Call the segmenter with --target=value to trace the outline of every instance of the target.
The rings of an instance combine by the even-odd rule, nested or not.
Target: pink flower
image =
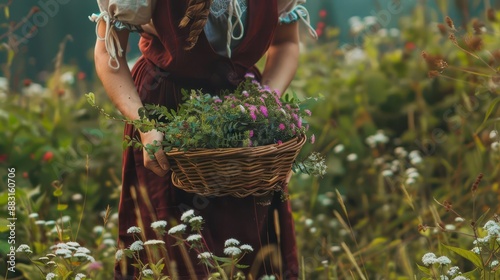
[[[242,95],[245,97],[249,97],[249,95],[248,91],[244,90],[243,92],[242,90]]]
[[[281,130],[285,130],[286,126],[285,128],[285,125],[282,123],[279,124],[279,129]]]
[[[278,140],[277,143],[279,145],[283,144],[284,143],[280,140]]]
[[[220,99],[216,99],[215,98],[214,103],[222,103],[222,100]]]
[[[282,105],[281,100],[280,102],[280,97],[277,95],[275,95],[275,100],[279,107],[283,106]]]
[[[313,144],[314,144],[315,140],[315,135],[313,134],[310,139],[310,143]]]
[[[254,132],[253,130],[249,130],[249,135],[250,139],[252,136],[253,138]]]
[[[262,104],[259,108],[261,113],[266,117],[268,117],[268,112],[267,107],[263,106]]]
[[[293,113],[292,112],[292,116],[298,123],[299,119],[299,118],[297,114]]]
[[[263,97],[259,97],[260,101],[265,104],[265,101]]]
[[[297,124],[298,128],[302,128],[302,120],[300,117],[299,120],[298,119]]]
[[[250,116],[254,122],[255,120],[256,122],[256,118],[257,118],[255,114],[255,111],[251,110],[253,111],[250,111]]]
[[[311,111],[307,109],[303,111],[309,116],[311,116]]]
[[[255,75],[251,73],[246,73],[244,77],[247,78],[249,78],[254,79],[255,77]]]

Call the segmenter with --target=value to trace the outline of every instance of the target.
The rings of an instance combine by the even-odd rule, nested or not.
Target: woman
[[[181,101],[181,89],[200,89],[214,94],[223,89],[234,89],[247,73],[253,73],[262,83],[279,92],[284,92],[293,78],[297,67],[299,50],[298,21],[308,22],[307,11],[294,0],[158,0],[153,9],[150,23],[139,27],[113,19],[112,11],[107,9],[107,4],[100,3],[101,14],[92,18],[97,22],[98,39],[95,48],[95,58],[96,70],[109,97],[123,115],[130,119],[139,119],[138,110],[146,103],[159,104],[175,109]],[[134,241],[127,229],[142,222],[148,238],[157,238],[149,227],[153,220],[165,220],[171,225],[179,224],[182,212],[191,209],[204,218],[203,235],[209,249],[217,256],[223,256],[224,242],[231,237],[252,246],[254,250],[240,262],[259,268],[243,270],[246,275],[251,274],[251,279],[258,279],[263,275],[276,275],[286,279],[296,279],[298,274],[298,264],[293,222],[289,201],[282,201],[279,193],[262,198],[205,197],[185,192],[172,186],[168,162],[164,153],[160,149],[152,159],[146,152],[127,148],[123,156],[123,181],[119,212],[119,241],[126,248]],[[175,261],[176,279],[206,279],[207,271],[199,262],[196,254],[190,252],[191,261],[185,262],[181,251],[173,238],[165,236],[170,261]],[[120,46],[126,46],[130,30],[141,30],[140,50],[143,54],[130,72]],[[124,135],[132,137],[139,136],[144,145],[162,140],[162,134],[157,131],[139,133],[130,125],[126,125]],[[261,248],[278,245],[281,258],[275,263],[266,258],[256,258]],[[131,279],[139,273],[129,263],[126,269],[117,265],[115,271],[115,279]],[[267,53],[264,71],[261,75],[253,65]],[[275,226],[275,211],[278,218],[279,227]]]

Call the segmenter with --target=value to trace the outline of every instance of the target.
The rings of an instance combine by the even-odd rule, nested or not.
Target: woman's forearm
[[[278,90],[281,94],[285,91],[294,77],[298,66],[299,52],[298,23],[279,25],[278,27],[274,39],[268,51],[265,67],[263,73],[262,84],[269,86],[273,90]]]
[[[130,69],[128,68],[125,55],[117,58],[121,66],[117,69],[114,69],[108,66],[109,56],[107,52],[103,41],[97,40],[94,52],[95,65],[97,74],[100,79],[109,98],[120,112],[128,119],[138,119],[139,117],[138,111],[143,105],[140,99],[131,76]],[[128,40],[128,31],[119,31],[118,36],[122,47],[126,48]],[[104,34],[104,24],[100,24],[99,28],[99,32],[101,36]]]

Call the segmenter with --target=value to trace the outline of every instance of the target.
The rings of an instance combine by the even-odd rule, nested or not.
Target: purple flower
[[[299,118],[297,114],[293,113],[292,112],[292,116],[298,123],[299,119]]]
[[[302,128],[302,118],[299,118],[298,122],[297,120],[297,124],[298,128]]]
[[[220,99],[216,99],[215,98],[214,103],[222,103],[222,100]]]
[[[242,90],[242,95],[245,97],[249,97],[249,95],[248,91],[244,90],[243,92]]]
[[[283,106],[282,105],[281,100],[280,102],[280,97],[277,95],[275,95],[275,100],[279,107]]]
[[[256,76],[252,73],[246,73],[244,77],[247,78],[249,78],[254,79],[255,77]]]
[[[249,130],[249,135],[250,139],[252,136],[253,138],[254,132],[253,130]]]
[[[267,107],[263,106],[262,104],[259,108],[261,113],[266,117],[268,117],[268,112]]]
[[[255,120],[256,122],[256,118],[257,118],[255,114],[255,111],[251,110],[253,111],[250,111],[250,116],[254,122]]]
[[[261,102],[265,104],[265,101],[263,97],[259,97],[259,98],[261,101]]]
[[[282,123],[279,124],[279,129],[281,130],[285,130],[286,126],[285,128],[285,125]]]
[[[310,143],[313,144],[314,144],[315,140],[315,135],[313,134],[310,139]]]
[[[311,116],[311,111],[307,109],[303,111],[309,116]]]

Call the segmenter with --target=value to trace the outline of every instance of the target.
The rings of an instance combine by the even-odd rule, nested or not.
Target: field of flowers
[[[302,279],[498,279],[500,272],[500,153],[499,113],[500,89],[500,14],[489,8],[481,18],[459,24],[418,4],[412,13],[401,18],[398,29],[385,30],[373,17],[350,19],[351,32],[356,44],[340,46],[335,39],[339,30],[319,24],[321,37],[318,43],[304,43],[299,70],[289,90],[303,98],[322,96],[323,100],[315,104],[307,121],[316,138],[315,144],[307,147],[326,155],[327,173],[321,178],[300,174],[292,177],[289,192],[295,219]],[[43,83],[22,75],[15,63],[20,61],[13,48],[2,47],[8,58],[0,82],[0,275],[9,279],[111,279],[115,260],[124,254],[133,258],[134,251],[117,251],[117,208],[121,181],[122,123],[103,116],[88,103],[85,94],[94,91],[98,105],[113,116],[119,115],[108,101],[98,79],[64,62],[64,41],[55,53],[54,67]],[[155,276],[162,262],[144,268],[143,279],[161,279]],[[154,227],[175,234],[176,230],[160,223]],[[234,264],[234,259],[224,259],[221,263]],[[213,279],[228,279],[220,275]]]

